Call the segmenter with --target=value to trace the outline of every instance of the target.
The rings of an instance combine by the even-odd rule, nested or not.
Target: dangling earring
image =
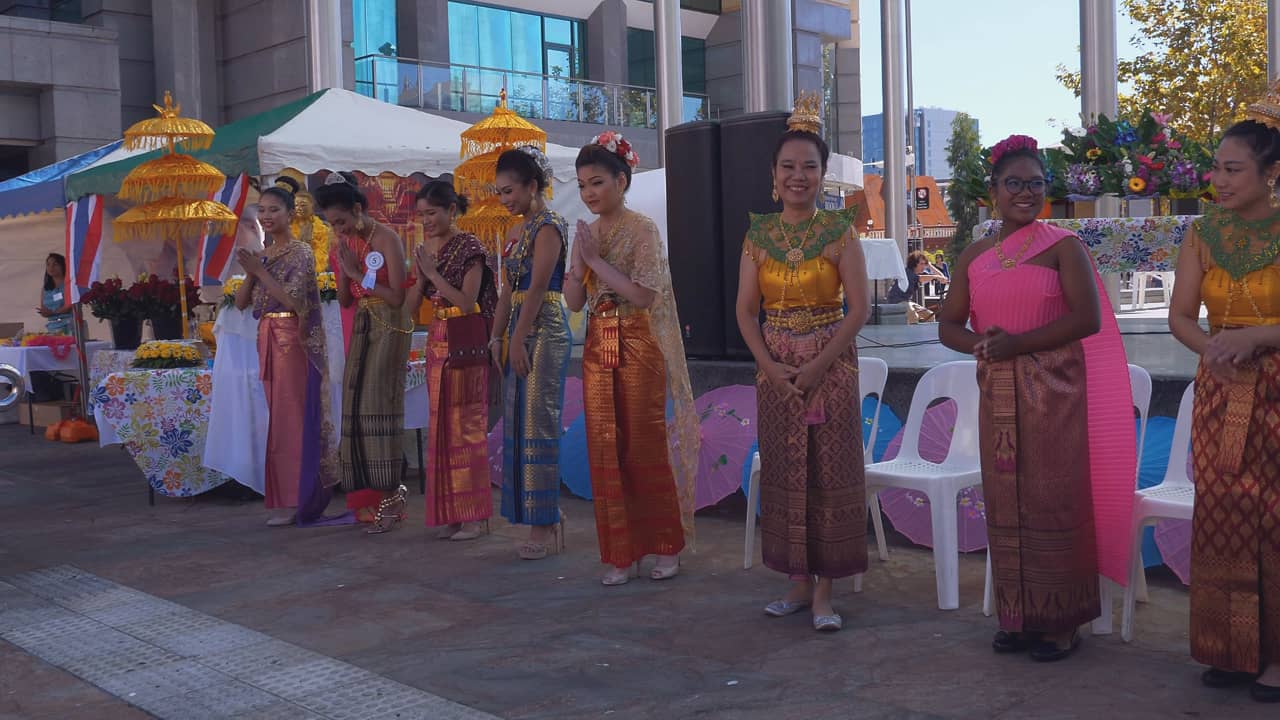
[[[1267,180],[1267,185],[1269,189],[1269,202],[1271,207],[1274,208],[1280,209],[1280,197],[1277,197],[1276,192],[1276,187],[1277,181],[1276,177],[1272,177]]]
[[[366,225],[363,213],[356,220],[355,226],[357,233],[363,233],[366,227]]]
[[[991,211],[990,214],[992,220],[1000,220],[1000,214],[996,203],[994,197],[989,199]]]
[[[771,196],[773,202],[776,203],[780,200],[779,194],[775,185],[772,189]]]

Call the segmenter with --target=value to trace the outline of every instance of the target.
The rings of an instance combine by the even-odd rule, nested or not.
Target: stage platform
[[[1169,332],[1166,317],[1167,309],[1162,309],[1116,315],[1130,364],[1144,367],[1153,377],[1152,415],[1175,416],[1182,392],[1195,375],[1198,358],[1179,343]],[[945,348],[938,340],[936,322],[916,325],[867,325],[857,339],[858,355],[882,358],[889,364],[890,375],[884,399],[899,417],[905,418],[916,382],[925,371],[939,364],[972,358]],[[754,362],[689,360],[690,372],[695,396],[723,385],[754,383]]]

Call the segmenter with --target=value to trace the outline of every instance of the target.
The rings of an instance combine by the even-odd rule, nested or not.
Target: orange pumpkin
[[[63,426],[60,432],[60,438],[63,443],[78,443],[98,439],[98,434],[95,426],[81,418],[77,418],[66,422]]]
[[[60,434],[62,429],[68,421],[62,420],[47,427],[45,433],[45,439],[51,441],[59,441],[61,436]]]

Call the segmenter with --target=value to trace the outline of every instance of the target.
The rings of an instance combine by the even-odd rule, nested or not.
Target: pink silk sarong
[[[1099,573],[1122,585],[1127,585],[1129,560],[1132,548],[1131,519],[1136,479],[1136,444],[1132,397],[1124,347],[1100,277],[1094,268],[1094,276],[1102,306],[1100,332],[1082,340],[1085,362],[1089,471]],[[1036,234],[1015,268],[1004,269],[993,248],[977,258],[969,265],[971,323],[975,333],[995,325],[1012,334],[1024,333],[1052,322],[1068,312],[1056,270],[1027,263],[1073,233],[1042,222],[1034,222],[1005,239],[1004,253],[1012,258],[1028,239],[1027,232]],[[1054,433],[1054,427],[1043,427],[1041,432]]]

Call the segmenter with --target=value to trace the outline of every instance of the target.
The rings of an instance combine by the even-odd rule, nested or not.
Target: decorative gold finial
[[[816,92],[802,92],[795,102],[793,111],[787,122],[789,130],[801,131],[817,135],[821,134],[822,127],[821,110],[821,95]]]
[[[175,118],[180,116],[181,109],[181,105],[173,102],[171,91],[166,90],[163,97],[164,107],[153,104],[153,107],[162,118]]]
[[[1267,92],[1262,99],[1248,106],[1246,113],[1247,118],[1263,124],[1274,129],[1280,130],[1280,79],[1271,84]]]
[[[499,99],[499,105],[504,108],[508,107],[507,106],[507,92],[505,86],[500,90]]]

